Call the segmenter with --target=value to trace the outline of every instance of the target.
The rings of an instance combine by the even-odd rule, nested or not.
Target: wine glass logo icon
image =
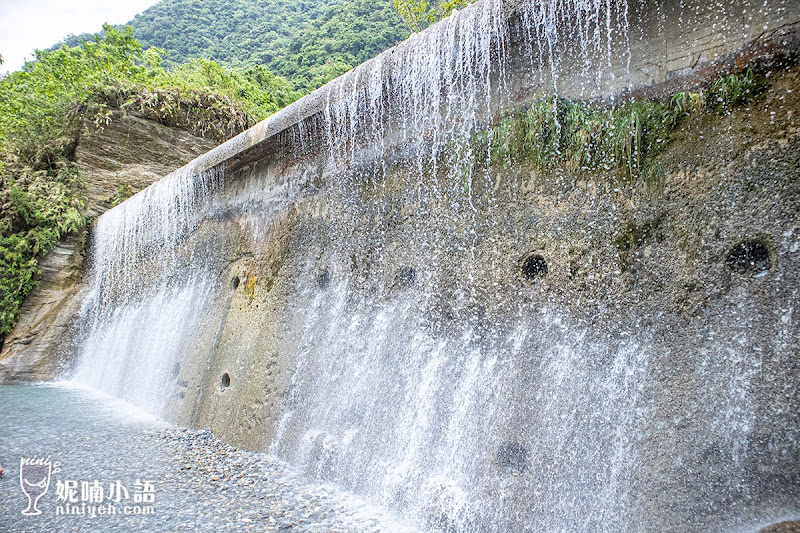
[[[52,464],[50,458],[38,457],[34,456],[33,458],[20,458],[20,482],[22,490],[28,498],[28,505],[26,509],[22,511],[22,515],[31,516],[40,515],[41,511],[36,507],[39,500],[47,491],[49,487],[52,470]]]

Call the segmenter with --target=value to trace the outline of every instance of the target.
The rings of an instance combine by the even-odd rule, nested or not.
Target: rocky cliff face
[[[176,129],[167,127],[134,114],[114,110],[108,125],[100,129],[88,123],[82,129],[75,157],[87,186],[87,217],[96,217],[111,207],[115,199],[120,199],[120,193],[135,193],[212,148],[216,143]],[[8,380],[46,380],[56,378],[70,361],[70,346],[66,341],[70,336],[67,330],[73,326],[75,314],[79,311],[80,301],[75,298],[84,268],[88,231],[66,237],[40,261],[36,287],[23,304],[18,325],[7,337],[0,352],[0,382]]]
[[[111,207],[111,201],[117,196],[120,187],[128,187],[131,193],[135,193],[214,147],[216,142],[198,137],[181,130],[164,126],[134,113],[122,113],[116,109],[112,114],[110,124],[100,129],[86,124],[76,149],[76,160],[88,184],[88,216],[95,217]]]

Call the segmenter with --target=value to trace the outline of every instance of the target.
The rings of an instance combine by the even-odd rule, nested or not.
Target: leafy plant
[[[751,67],[740,73],[736,73],[721,77],[714,82],[708,92],[707,101],[715,108],[722,111],[727,111],[734,107],[744,104],[762,92],[764,85],[758,81]]]
[[[393,0],[393,4],[394,10],[409,30],[413,32],[419,32],[442,19],[448,17],[457,9],[461,9],[470,4],[472,0],[448,0],[436,1],[429,3],[425,0]]]
[[[706,94],[695,92],[688,91],[675,94],[670,101],[670,106],[673,112],[672,122],[676,123],[684,117],[696,112],[703,110],[706,106]]]
[[[125,183],[117,184],[117,193],[112,200],[112,206],[115,206],[129,198],[133,195],[132,191],[129,184]]]
[[[296,0],[288,3],[277,0],[217,0],[213,2],[201,2],[190,0],[162,0],[135,17],[129,24],[144,47],[157,47],[163,50],[164,66],[171,68],[202,58],[239,70],[260,66],[288,80],[294,90],[311,91],[342,73],[341,66],[346,65],[348,69],[369,59],[407,37],[408,31],[393,9],[391,0],[340,0],[333,2],[322,0]],[[94,35],[85,34],[66,38],[66,45],[75,46],[86,40],[93,41]]]
[[[163,51],[155,48],[145,49],[134,37],[130,27],[118,30],[106,25],[102,36],[76,46],[36,52],[36,60],[25,65],[22,70],[0,77],[0,303],[0,339],[8,333],[16,321],[21,304],[33,287],[38,260],[65,234],[76,231],[85,225],[84,212],[85,187],[73,161],[79,132],[82,126],[105,128],[114,117],[112,109],[140,113],[154,120],[219,141],[225,140],[301,96],[286,80],[261,67],[234,72],[208,60],[197,60],[168,71],[161,66]],[[121,185],[114,203],[124,200],[131,192],[127,185]]]

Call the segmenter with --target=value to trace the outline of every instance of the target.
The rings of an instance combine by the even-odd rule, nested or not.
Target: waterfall
[[[537,285],[520,278],[497,280],[491,273],[517,268],[513,227],[535,227],[537,217],[522,218],[499,207],[523,203],[524,182],[507,185],[508,177],[491,165],[491,126],[518,104],[519,94],[547,96],[564,92],[590,100],[609,98],[625,83],[613,74],[630,66],[629,7],[626,0],[481,0],[336,79],[259,126],[266,128],[296,114],[298,119],[274,138],[260,163],[243,163],[233,171],[202,159],[166,177],[100,217],[94,225],[90,271],[84,295],[76,379],[183,423],[198,424],[264,408],[270,415],[239,422],[266,436],[259,444],[313,478],[337,484],[390,508],[430,531],[637,531],[652,528],[641,488],[658,476],[645,466],[659,461],[642,442],[650,434],[668,431],[651,422],[659,417],[704,419],[730,440],[719,460],[735,462],[745,454],[753,413],[747,403],[759,362],[742,358],[733,340],[705,350],[698,374],[711,380],[716,359],[731,351],[725,398],[704,391],[679,413],[669,413],[653,399],[666,394],[650,374],[657,340],[650,322],[591,301],[586,315],[567,309]],[[284,382],[251,383],[253,351],[274,352],[281,363],[263,374]],[[253,398],[274,386],[278,392],[266,399],[232,407],[223,397],[238,386],[252,386]],[[219,353],[239,372],[216,386]],[[720,492],[741,485],[743,478],[737,472],[720,481]],[[528,67],[523,74],[507,75],[511,64],[520,64],[520,53]],[[692,452],[672,451],[677,465]],[[611,324],[615,311],[626,319]],[[300,113],[317,102],[314,114]]]

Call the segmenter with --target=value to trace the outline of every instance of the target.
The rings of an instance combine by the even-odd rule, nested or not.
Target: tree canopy
[[[38,258],[65,234],[80,229],[85,223],[83,215],[84,184],[73,159],[81,123],[101,128],[111,120],[113,108],[137,112],[171,126],[179,127],[218,141],[224,140],[302,96],[285,79],[274,75],[261,65],[242,70],[230,70],[208,59],[196,59],[167,71],[161,66],[164,50],[143,47],[134,37],[130,26],[120,30],[105,25],[103,34],[76,46],[36,52],[36,60],[26,63],[22,70],[0,77],[0,343],[16,322],[21,303],[33,287]]]
[[[352,67],[357,65],[406,38],[408,33],[389,0],[296,0],[289,3],[276,0],[163,0],[132,19],[130,23],[136,37],[144,47],[156,47],[164,50],[164,65],[169,68],[201,57],[229,67],[244,69],[260,65],[293,83],[295,88],[306,91],[312,90]],[[93,36],[85,34],[66,38],[66,44],[73,46]]]
[[[448,17],[457,9],[462,9],[475,0],[434,0],[430,3],[426,0],[393,0],[393,6],[395,11],[409,30],[413,32],[419,32],[442,19]]]

